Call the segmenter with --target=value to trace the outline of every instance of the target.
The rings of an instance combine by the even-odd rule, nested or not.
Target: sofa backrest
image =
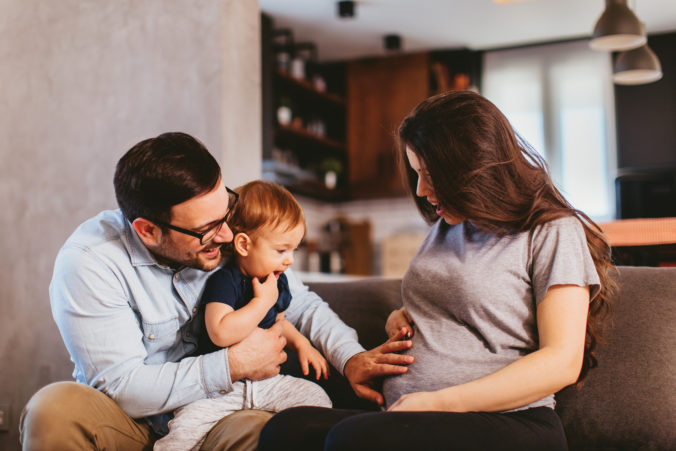
[[[614,326],[609,343],[598,346],[599,367],[592,370],[583,388],[579,391],[570,387],[557,394],[557,411],[562,419],[571,450],[616,449],[676,450],[676,268],[619,267],[620,292],[614,306]],[[355,281],[315,283],[310,285],[346,322],[357,330],[362,344],[368,349],[386,341],[384,326],[387,317],[392,310],[401,306],[401,281],[397,279],[369,279]]]
[[[615,449],[676,450],[676,268],[619,267],[620,293],[614,307],[614,323],[609,342],[598,347],[599,367],[591,371],[582,389],[567,388],[557,395],[557,410],[563,421],[571,449]]]

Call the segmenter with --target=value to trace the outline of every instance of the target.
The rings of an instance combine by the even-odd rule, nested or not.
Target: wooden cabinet
[[[262,25],[263,142],[263,176],[284,185],[293,192],[324,200],[336,201],[401,196],[406,194],[407,189],[398,166],[397,129],[403,118],[420,102],[432,94],[450,89],[465,89],[479,84],[481,53],[467,50],[452,50],[398,55],[320,64],[316,62],[316,50],[311,43],[294,43],[291,30],[275,30],[271,20],[263,14]],[[330,169],[338,171],[335,188],[328,188],[323,175]],[[303,70],[300,74],[291,62],[299,57],[303,59]]]
[[[429,95],[428,53],[404,55],[360,60],[348,62],[346,72],[347,114],[348,184],[352,198],[368,198],[405,195],[406,189],[397,164],[397,145],[396,132],[401,120],[410,112],[412,108]]]

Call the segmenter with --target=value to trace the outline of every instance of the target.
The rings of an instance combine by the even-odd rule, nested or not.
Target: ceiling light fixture
[[[355,1],[344,0],[346,1],[337,1],[338,11],[338,16],[341,18],[353,18],[355,15]]]
[[[639,47],[643,45],[647,42],[646,34],[640,21],[627,5],[627,0],[606,0],[606,6],[604,11],[596,23],[593,32],[592,38],[589,44],[592,49],[596,50],[619,51],[627,50]]]
[[[660,62],[656,55],[646,44],[640,47],[620,53],[617,57],[614,66],[613,80],[616,84],[627,85],[635,85],[655,82],[661,79],[663,75]]]
[[[384,36],[384,46],[387,51],[395,52],[401,50],[401,39],[400,35],[396,34],[388,34]]]

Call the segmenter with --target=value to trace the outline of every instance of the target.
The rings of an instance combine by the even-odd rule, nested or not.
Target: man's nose
[[[227,223],[223,223],[221,228],[214,238],[213,241],[220,244],[232,242],[233,238],[233,234]]]

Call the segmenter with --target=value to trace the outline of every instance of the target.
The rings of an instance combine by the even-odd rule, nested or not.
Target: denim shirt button
[[[194,313],[196,313],[198,309],[197,308],[193,308],[192,311]]]
[[[220,390],[219,393],[223,395],[227,393],[226,390]]]
[[[186,337],[190,337],[191,333],[190,335],[190,332],[187,332],[185,333]]]
[[[175,273],[174,278],[177,279],[179,278],[179,274],[177,273]]]
[[[155,335],[152,333],[151,334],[150,333],[148,337],[150,340],[154,340],[155,339]]]

